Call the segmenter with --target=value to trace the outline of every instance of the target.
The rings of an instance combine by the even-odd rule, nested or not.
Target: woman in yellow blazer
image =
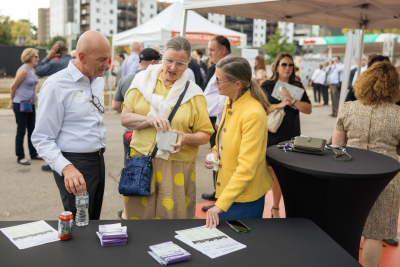
[[[216,227],[219,223],[219,218],[261,218],[263,213],[265,196],[266,192],[271,188],[273,180],[268,170],[265,157],[268,133],[267,116],[267,111],[270,105],[266,95],[257,83],[251,81],[252,77],[251,68],[247,60],[241,57],[230,57],[222,60],[216,65],[216,79],[215,83],[218,87],[219,94],[228,96],[224,109],[221,122],[216,137],[216,145],[210,152],[216,161],[220,160],[216,183],[216,201],[215,206],[207,211],[207,227]],[[205,159],[205,167],[210,169],[214,167],[214,163]]]

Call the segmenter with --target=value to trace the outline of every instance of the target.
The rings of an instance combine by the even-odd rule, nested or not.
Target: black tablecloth
[[[73,239],[66,241],[59,241],[23,250],[19,250],[0,232],[0,266],[6,267],[15,266],[45,267],[49,266],[68,267],[89,267],[134,266],[161,266],[147,253],[150,245],[168,241],[172,241],[192,254],[191,259],[187,262],[177,264],[177,266],[191,266],[208,267],[217,266],[242,267],[246,266],[295,267],[336,267],[340,266],[353,267],[360,267],[361,265],[311,221],[303,219],[245,219],[240,220],[252,229],[250,233],[240,234],[236,233],[225,224],[225,220],[221,220],[218,229],[247,246],[247,248],[218,258],[212,259],[174,238],[176,231],[201,226],[205,220],[173,220],[109,221],[91,221],[87,227],[74,227]],[[126,246],[102,247],[96,233],[99,224],[107,224],[119,222],[128,228],[128,242]],[[26,222],[0,222],[0,228],[21,224]],[[52,226],[57,230],[57,221],[46,221]]]
[[[353,160],[349,162],[341,162],[333,160],[333,152],[325,151],[323,155],[316,155],[292,152],[285,152],[275,146],[267,148],[267,158],[279,181],[284,199],[287,218],[306,218],[312,220],[356,259],[359,255],[359,245],[363,227],[370,210],[381,192],[400,170],[400,163],[389,157],[378,153],[354,148],[347,148],[348,153],[352,156]]]

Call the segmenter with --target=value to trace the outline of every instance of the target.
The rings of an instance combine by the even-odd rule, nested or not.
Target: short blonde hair
[[[33,48],[28,48],[24,49],[24,50],[21,55],[21,61],[24,63],[29,63],[34,56],[40,52],[37,49]]]
[[[400,99],[400,78],[399,74],[394,65],[389,62],[377,62],[370,67],[357,79],[353,88],[356,97],[362,104],[366,105],[386,103],[397,103]]]

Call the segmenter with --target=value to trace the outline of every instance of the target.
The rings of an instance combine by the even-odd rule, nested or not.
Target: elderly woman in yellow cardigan
[[[215,164],[219,168],[216,180],[216,201],[215,206],[207,211],[207,217],[206,226],[211,228],[219,225],[219,218],[262,218],[264,207],[265,195],[272,185],[273,180],[268,170],[265,157],[268,133],[267,116],[267,111],[270,105],[266,95],[257,83],[251,81],[252,77],[251,68],[247,60],[241,57],[230,57],[222,60],[216,65],[216,78],[215,82],[218,87],[219,94],[228,96],[224,109],[221,122],[216,137],[216,145],[210,153],[214,158],[206,157],[205,167],[211,169]]]

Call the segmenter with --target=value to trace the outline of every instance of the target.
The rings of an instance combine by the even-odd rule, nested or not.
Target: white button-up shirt
[[[330,74],[329,79],[330,80],[329,83],[332,84],[337,84],[343,80],[343,73],[344,65],[340,62],[336,65],[328,66],[326,69],[327,74]]]
[[[325,71],[318,68],[314,71],[314,72],[312,76],[311,81],[312,79],[314,83],[320,84],[324,84],[324,83],[326,79],[326,73]]]
[[[360,75],[357,77],[357,76],[358,74],[358,70],[356,71],[352,82],[352,86],[354,86],[356,80],[355,78],[356,76],[358,80],[359,76],[360,77],[363,72],[367,70],[368,66],[369,65],[365,65],[367,66],[361,67],[361,71]]]
[[[219,94],[217,85],[214,84],[214,83],[216,79],[216,75],[214,74],[207,85],[207,86],[204,92],[204,95],[206,99],[209,117],[217,117],[217,120],[216,124],[219,125],[221,120],[222,114],[225,104],[227,97],[228,96],[221,95]],[[232,54],[229,54],[224,58],[232,56]]]
[[[103,121],[103,116],[90,101],[93,94],[99,99],[102,106],[104,107],[104,81],[103,77],[94,77],[91,82],[74,66],[75,60],[71,60],[67,68],[56,73],[48,78],[41,88],[36,119],[36,125],[31,140],[38,153],[50,166],[55,171],[62,176],[62,171],[64,167],[71,164],[60,152],[85,153],[89,153],[98,151],[106,146],[106,127]]]

